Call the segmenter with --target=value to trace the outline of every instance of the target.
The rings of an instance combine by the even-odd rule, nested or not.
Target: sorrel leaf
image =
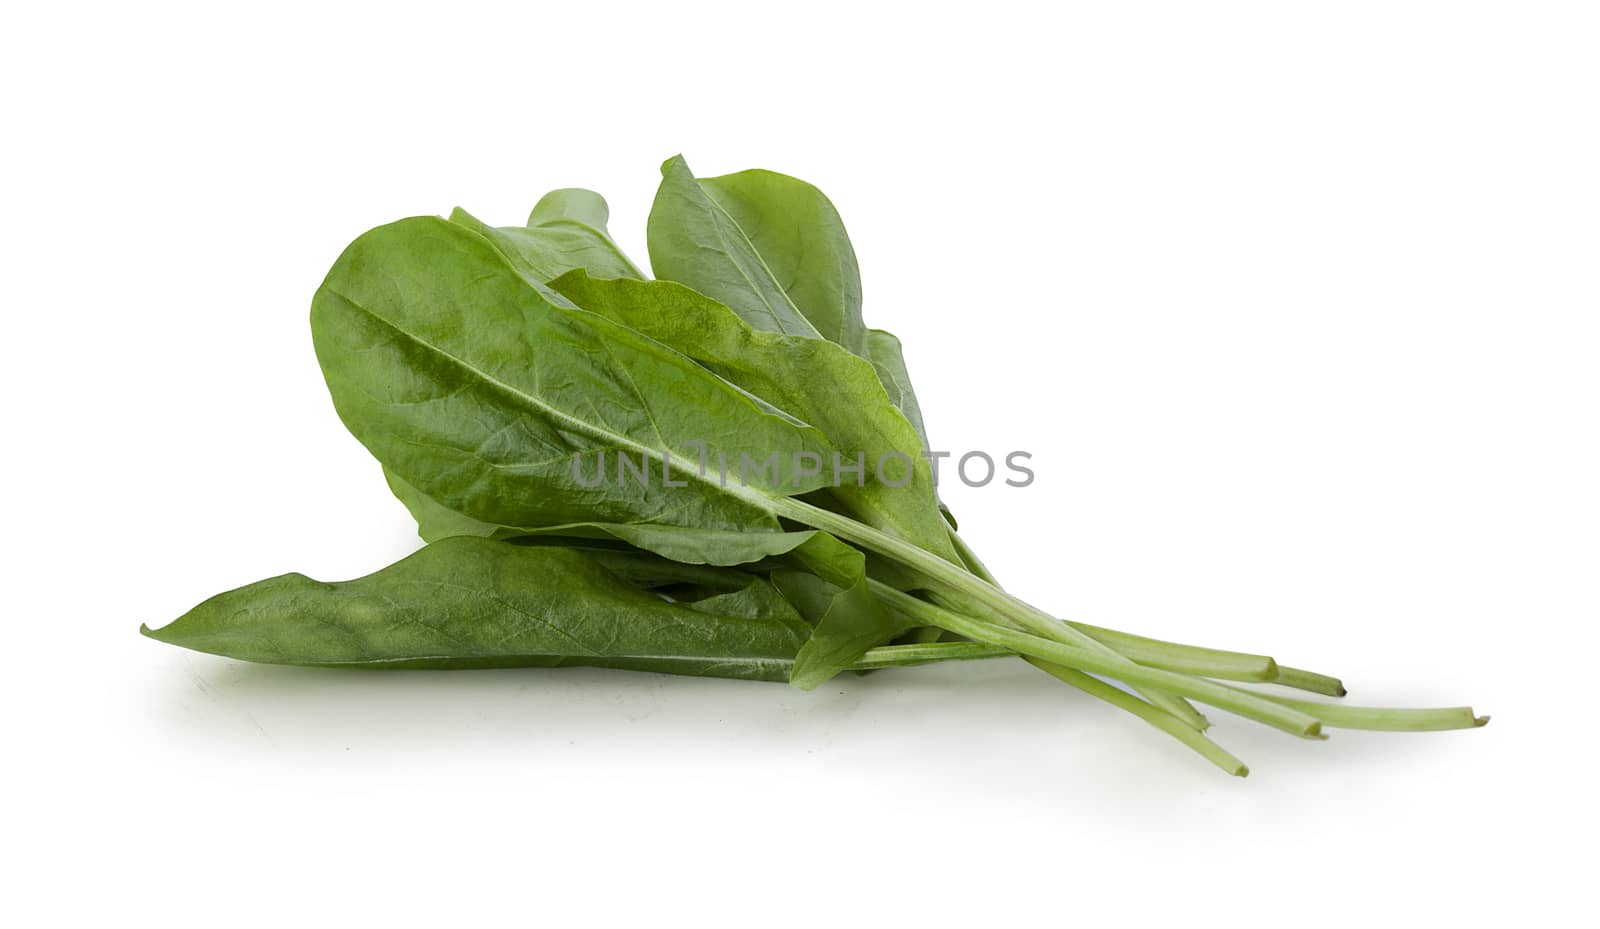
[[[587,268],[599,276],[641,278],[645,277],[611,237],[607,227],[609,209],[602,196],[591,191],[575,188],[552,191],[538,201],[525,227],[494,227],[480,221],[459,207],[451,213],[451,221],[473,230],[491,241],[519,271],[533,281],[545,283],[574,268]]]
[[[796,653],[810,635],[810,627],[763,579],[753,579],[745,590],[691,604],[674,604],[628,585],[580,552],[554,547],[530,547],[463,537],[432,544],[394,565],[357,580],[329,584],[291,573],[212,597],[166,627],[143,632],[167,643],[242,660],[291,665],[433,668],[594,666],[776,681],[787,680]]]
[[[347,427],[399,478],[450,510],[496,525],[536,526],[578,522],[648,522],[721,529],[778,528],[768,500],[823,487],[824,479],[794,474],[794,453],[831,456],[832,448],[818,431],[781,413],[661,344],[599,316],[556,305],[520,276],[485,238],[455,223],[417,217],[375,229],[356,240],[341,256],[313,301],[312,333],[334,403]],[[644,482],[609,473],[592,488],[574,465],[575,454],[581,462],[648,465]],[[722,481],[696,467],[701,442],[714,461],[765,463],[777,452],[771,467],[742,469],[742,480]],[[666,475],[686,486],[669,488]]]
[[[663,177],[648,220],[647,239],[652,268],[658,278],[682,282],[727,306],[757,329],[820,339],[820,333],[802,313],[744,231],[696,179],[680,155],[662,165]]]
[[[483,536],[527,542],[545,538],[562,545],[588,540],[614,540],[673,563],[691,567],[747,565],[782,557],[805,570],[784,572],[813,580],[790,578],[782,590],[816,629],[805,647],[798,654],[792,684],[810,690],[860,659],[868,649],[886,643],[906,628],[898,616],[883,609],[867,588],[865,556],[858,550],[816,530],[784,532],[736,532],[657,525],[584,523],[529,529],[491,526],[450,511],[393,477],[390,485],[418,518],[424,538],[456,535]],[[681,571],[668,577],[685,579]],[[705,578],[696,574],[694,581],[702,584]]]
[[[503,527],[477,520],[448,508],[424,494],[385,466],[383,473],[391,491],[409,511],[418,525],[418,534],[424,541],[431,542],[456,536],[495,537],[501,536]]]
[[[862,319],[862,289],[857,258],[836,208],[818,188],[798,179],[770,171],[755,169],[699,180],[700,187],[743,234],[793,304],[819,334],[858,355],[866,355],[867,332]],[[674,274],[660,275],[699,288],[694,280]]]
[[[906,365],[900,340],[890,332],[874,329],[866,332],[864,357],[869,360],[891,401],[914,428],[923,449],[931,450],[920,407]]]

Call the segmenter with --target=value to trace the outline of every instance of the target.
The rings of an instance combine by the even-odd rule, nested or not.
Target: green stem
[[[965,617],[875,581],[869,581],[875,596],[887,606],[921,624],[934,625],[984,643],[1010,648],[1033,659],[1122,680],[1134,686],[1143,686],[1191,698],[1302,737],[1315,738],[1321,737],[1321,722],[1305,712],[1273,702],[1255,694],[1209,680],[1143,666],[1001,626]]]
[[[1062,681],[1139,718],[1154,727],[1170,735],[1227,773],[1241,777],[1248,775],[1248,766],[1204,735],[1204,725],[1196,726],[1192,718],[1181,718],[1136,696],[1081,671],[1029,658],[1031,664]],[[948,535],[958,555],[971,573],[997,588],[1001,585],[978,556],[952,526],[948,528]]]
[[[1229,680],[1260,682],[1277,680],[1279,667],[1270,656],[1236,652],[1193,646],[1154,639],[1082,623],[1068,622],[1071,626],[1113,648],[1135,662],[1176,672]]]
[[[1403,732],[1438,731],[1481,727],[1489,722],[1489,716],[1477,716],[1470,707],[1428,708],[1382,708],[1329,704],[1268,694],[1257,694],[1265,699],[1313,716],[1326,725],[1337,728]]]
[[[1095,637],[1141,665],[1184,674],[1221,680],[1277,684],[1337,697],[1344,695],[1343,687],[1335,678],[1276,664],[1271,657],[1180,644],[1138,636],[1081,623],[1070,623],[1074,627]],[[1280,698],[1273,694],[1259,693],[1262,697],[1281,703],[1293,702],[1292,698]],[[975,657],[997,657],[991,646],[977,646],[988,651]],[[1305,702],[1306,706],[1323,707],[1327,704]],[[1001,653],[1015,656],[1015,652],[997,650]],[[953,654],[947,658],[957,659],[965,656]],[[943,646],[963,643],[939,643]],[[908,650],[915,646],[897,646]],[[941,656],[929,660],[947,660]]]
[[[978,556],[960,536],[954,528],[947,526],[947,534],[959,557],[971,573],[998,588],[1002,586]]]
[[[1031,660],[1034,665],[1063,681],[1138,717],[1153,726],[1172,736],[1229,774],[1241,777],[1248,775],[1248,766],[1205,735],[1167,713],[1130,693],[1075,669],[1038,660]]]
[[[1132,715],[1173,737],[1228,774],[1240,777],[1248,776],[1248,768],[1245,763],[1206,736],[1201,729],[1169,712],[1117,687],[1075,669],[1030,658],[1030,663],[1061,681]],[[1000,584],[976,554],[951,526],[948,535],[961,560],[975,576],[996,587]],[[1088,632],[1082,625],[1079,629]]]
[[[964,567],[944,560],[917,546],[845,516],[812,505],[793,497],[780,497],[769,501],[777,514],[830,533],[889,558],[917,571],[963,597],[974,601],[1015,625],[1039,637],[1099,654],[1117,664],[1136,667],[1135,663],[1086,634],[1011,596],[999,588],[968,572]],[[1151,702],[1198,729],[1204,729],[1207,723],[1203,716],[1172,693],[1136,685]]]
[[[971,573],[997,588],[1001,586],[998,581],[983,563],[981,559],[961,537],[953,526],[947,526],[947,534],[958,555]],[[1202,732],[1209,726],[1209,722],[1197,711],[1185,701],[1175,698],[1169,701],[1160,701],[1159,705],[1190,728],[1196,732]],[[1137,662],[1142,660],[1122,649],[1114,642],[1107,641],[1107,637],[1098,633],[1114,633],[1110,630],[1102,630],[1082,624],[1068,623],[1073,627]],[[1155,640],[1148,640],[1133,636],[1126,636],[1131,644],[1155,643]],[[1162,666],[1149,660],[1140,662],[1156,666]],[[1036,665],[1050,673],[1056,673],[1043,665]],[[1158,643],[1170,647],[1172,643]],[[1208,740],[1206,744],[1216,748]],[[1138,701],[1143,705],[1148,705],[1142,701]],[[1057,677],[1067,681],[1058,674]],[[1159,728],[1167,729],[1164,725]]]
[[[1341,681],[1337,678],[1279,664],[1277,676],[1272,682],[1280,685],[1334,697],[1343,697],[1348,693]]]
[[[1017,656],[1011,649],[974,642],[945,642],[920,644],[883,646],[870,649],[856,662],[848,670],[867,670],[892,667],[903,667],[932,662],[959,660],[978,660]]]

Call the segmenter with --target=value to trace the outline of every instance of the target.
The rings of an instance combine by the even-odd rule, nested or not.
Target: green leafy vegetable
[[[926,430],[898,338],[865,325],[856,255],[834,204],[804,181],[760,170],[698,180],[681,157],[667,161],[647,226],[653,281],[611,239],[607,203],[591,190],[559,189],[540,199],[523,227],[491,227],[467,213],[405,219],[360,235],[338,259],[312,301],[312,337],[336,410],[414,517],[427,547],[376,574],[337,584],[287,574],[216,596],[147,636],[239,660],[331,667],[434,668],[590,666],[785,682],[811,689],[840,673],[1012,655],[1166,733],[1230,774],[1245,774],[1245,765],[1210,739],[1192,700],[1309,739],[1332,727],[1411,731],[1477,727],[1487,720],[1464,707],[1411,710],[1343,706],[1252,689],[1265,683],[1341,698],[1342,682],[1262,655],[1171,643],[1061,619],[1009,595],[959,535],[934,486]]]

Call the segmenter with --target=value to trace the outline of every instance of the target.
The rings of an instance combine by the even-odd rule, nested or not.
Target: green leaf
[[[536,526],[582,522],[655,523],[727,530],[778,529],[773,500],[823,487],[824,477],[796,474],[796,455],[819,455],[831,460],[832,447],[820,432],[740,390],[679,353],[610,320],[554,303],[530,283],[481,235],[438,218],[413,218],[375,229],[357,239],[338,260],[312,302],[312,333],[334,403],[347,428],[397,477],[448,509],[496,526]],[[617,468],[619,455],[646,468],[644,479],[615,480],[616,472],[592,487],[573,456],[591,470],[603,454],[608,468]],[[698,468],[702,447],[713,461],[726,460],[732,473],[723,487],[719,467]],[[742,460],[762,464],[775,454],[770,469],[739,469]],[[667,487],[666,476],[686,486]]]
[[[810,530],[787,532],[733,532],[669,526],[584,523],[524,530],[486,525],[450,511],[394,478],[390,484],[426,527],[449,534],[510,538],[523,543],[545,538],[556,544],[571,544],[578,540],[615,540],[639,551],[615,553],[616,562],[605,562],[619,573],[633,578],[648,577],[667,582],[703,585],[725,580],[725,575],[688,574],[686,567],[748,565],[784,556],[806,569],[813,583],[793,577],[804,572],[788,570],[783,596],[803,598],[795,604],[816,630],[798,655],[792,684],[810,690],[861,659],[868,649],[888,642],[906,628],[897,615],[882,609],[867,587],[865,558],[861,552],[820,531]]]
[[[611,237],[607,228],[609,209],[600,194],[582,189],[562,189],[546,194],[534,208],[525,227],[493,227],[481,222],[460,208],[452,212],[450,220],[482,235],[507,257],[518,271],[537,283],[546,283],[574,268],[586,268],[598,276],[640,278],[644,276]]]
[[[580,551],[618,577],[639,588],[653,590],[668,587],[694,586],[706,590],[729,592],[745,587],[756,574],[742,568],[684,564],[617,543],[549,537],[524,537],[510,542],[519,545],[542,545],[567,548]]]
[[[431,542],[455,536],[498,537],[503,534],[503,527],[473,519],[446,507],[421,492],[385,466],[383,473],[391,491],[406,507],[418,524],[418,534],[424,541]]]
[[[482,522],[447,508],[385,469],[390,488],[418,520],[420,537],[430,542],[457,536],[471,536],[523,542],[544,538],[560,543],[576,540],[612,540],[685,565],[731,566],[753,563],[790,553],[818,534],[816,530],[784,531],[733,531],[664,525],[581,522],[539,527],[507,527]]]
[[[867,331],[862,320],[862,288],[857,260],[841,218],[831,202],[818,188],[798,179],[770,171],[755,169],[698,181],[702,189],[742,233],[793,304],[819,334],[858,355],[867,356]],[[699,289],[690,278],[662,274]]]
[[[589,524],[578,526],[553,527],[539,532],[571,538],[613,538],[653,554],[691,566],[751,564],[781,557],[805,570],[782,570],[788,580],[779,587],[816,629],[798,654],[791,683],[803,689],[812,689],[859,661],[868,649],[886,643],[907,628],[900,616],[883,609],[869,589],[866,574],[866,560],[863,553],[825,532],[812,530],[781,533],[731,533],[675,527]],[[680,574],[675,579],[691,580]]]
[[[610,236],[607,226],[610,209],[600,194],[582,188],[554,190],[542,197],[531,213],[526,228],[499,228],[488,226],[458,207],[452,214],[451,221],[484,235],[525,278],[541,287],[560,275],[576,268],[585,268],[602,277],[644,277]],[[429,541],[456,535],[495,536],[497,528],[454,512],[432,500],[385,468],[385,476],[393,492],[416,518],[422,538]],[[557,294],[545,290],[543,294],[554,302],[561,302]]]
[[[866,332],[866,356],[871,363],[892,402],[913,426],[924,449],[930,451],[934,448],[929,441],[918,400],[915,393],[903,355],[902,344],[896,336],[885,330],[871,329]],[[976,573],[987,574],[975,554],[965,549],[964,543],[953,533],[958,527],[956,517],[941,500],[938,505],[950,531],[952,544],[968,564],[980,568]]]
[[[681,155],[668,160],[662,167],[663,178],[647,222],[647,242],[653,270],[658,278],[679,281],[728,306],[751,325],[761,330],[820,339],[820,333],[799,309],[743,229],[709,193],[693,175]]]
[[[542,197],[531,211],[526,224],[528,228],[557,227],[563,224],[570,224],[574,227],[587,229],[592,237],[610,242],[610,236],[607,228],[609,220],[609,206],[603,197],[597,192],[581,188],[564,188],[551,191]]]
[[[814,573],[780,570],[772,573],[771,578],[785,598],[814,626],[812,634],[797,655],[790,683],[801,689],[814,689],[861,659],[868,650],[891,640],[910,627],[902,617],[885,609],[872,593],[863,577],[842,587]]]
[[[931,450],[921,412],[906,365],[900,340],[888,331],[874,329],[867,331],[865,340],[866,348],[864,355],[870,362],[892,403],[913,426],[923,449]]]
[[[673,561],[689,565],[732,566],[752,563],[796,552],[820,534],[817,530],[782,531],[724,530],[642,523],[637,524],[585,522],[536,527],[507,527],[480,522],[443,506],[386,470],[392,491],[405,503],[419,523],[419,533],[427,542],[457,536],[468,536],[523,541],[547,537],[561,541],[580,540],[613,540]]]
[[[290,665],[410,668],[537,667],[581,665],[772,681],[787,680],[794,657],[812,630],[764,579],[755,579],[738,592],[680,605],[628,586],[581,552],[555,547],[528,547],[463,536],[436,543],[373,575],[341,583],[323,583],[295,573],[269,579],[209,599],[169,625],[143,634],[174,645],[242,660]]]
[[[808,544],[819,533],[815,530],[789,531],[733,531],[647,524],[594,523],[590,522],[524,529],[501,529],[506,537],[517,538],[544,536],[587,539],[614,539],[671,560],[692,565],[733,566],[752,563],[792,553]]]

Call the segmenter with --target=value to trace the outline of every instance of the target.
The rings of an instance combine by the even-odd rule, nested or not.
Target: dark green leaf
[[[595,666],[762,680],[785,680],[811,628],[763,579],[754,579],[743,590],[688,605],[671,603],[625,584],[581,552],[555,547],[530,547],[464,537],[438,542],[373,575],[341,583],[322,583],[297,574],[284,575],[213,597],[167,626],[144,634],[171,644],[242,660],[290,665],[425,668]]]
[[[313,302],[312,334],[337,409],[348,428],[400,479],[450,510],[496,526],[542,526],[581,522],[655,523],[727,530],[779,529],[768,500],[822,487],[823,476],[796,476],[793,464],[796,453],[831,456],[832,448],[821,433],[734,387],[680,354],[608,319],[555,304],[517,273],[486,239],[462,226],[434,218],[416,218],[377,228],[356,240],[338,260]],[[615,469],[619,453],[647,466],[648,483],[607,479],[590,488],[575,472],[574,454],[592,469],[600,454]],[[726,459],[735,475],[742,458],[761,463],[777,452],[775,467],[722,483],[717,466],[701,474],[699,442],[714,461]],[[668,488],[663,473],[688,486]]]
[[[383,472],[391,492],[404,504],[417,523],[419,536],[428,543],[455,536],[497,537],[503,535],[502,527],[471,518],[446,507],[421,492],[385,466]]]
[[[448,510],[395,479],[390,480],[397,494],[412,507],[427,538],[429,532],[514,539],[522,544],[544,539],[556,544],[581,544],[581,540],[614,540],[630,548],[610,555],[594,553],[597,558],[632,579],[649,578],[665,583],[725,584],[726,576],[686,573],[700,566],[748,565],[785,556],[809,573],[815,584],[792,577],[805,572],[789,570],[784,596],[804,596],[796,605],[816,630],[798,655],[792,683],[807,690],[813,688],[859,660],[868,649],[886,643],[905,629],[899,618],[881,608],[867,587],[863,553],[815,529],[791,532],[731,532],[669,526],[584,523],[528,530],[489,526]]]

